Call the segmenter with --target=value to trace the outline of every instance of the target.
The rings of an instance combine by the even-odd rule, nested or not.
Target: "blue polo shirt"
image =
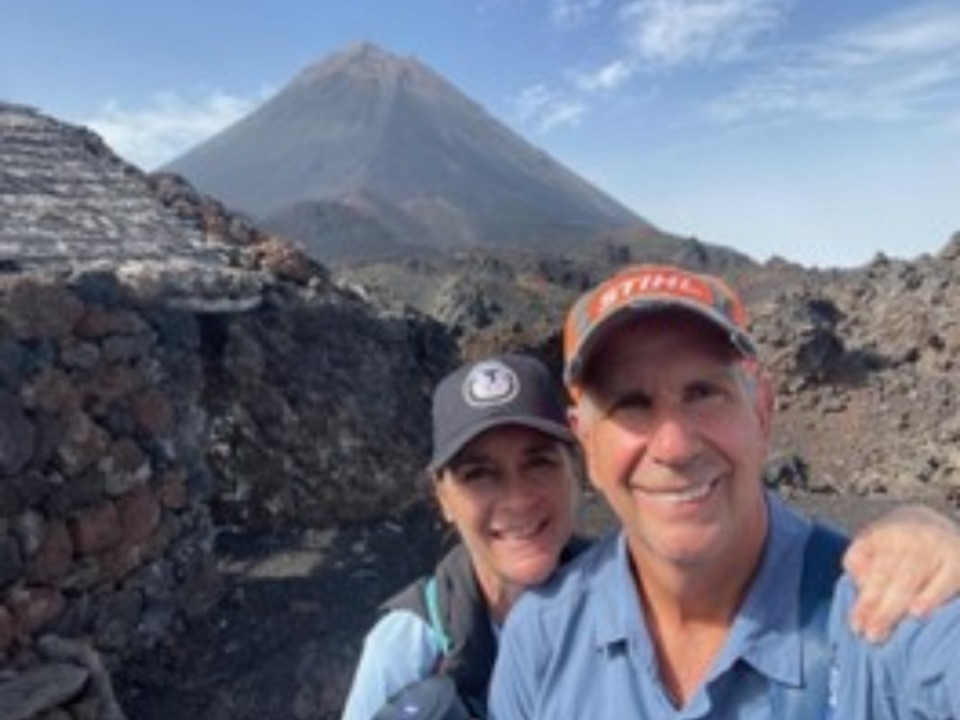
[[[809,521],[784,506],[774,495],[768,496],[770,529],[760,568],[735,619],[726,642],[701,686],[682,709],[674,706],[660,679],[655,653],[638,602],[624,535],[620,532],[603,539],[543,587],[527,592],[510,613],[503,633],[491,691],[491,716],[497,720],[619,720],[708,719],[769,720],[777,717],[782,698],[777,687],[799,687],[802,682],[802,641],[799,622],[799,601],[804,545],[811,528]],[[845,697],[849,687],[840,670],[835,681],[837,718],[868,718],[867,697]],[[855,646],[854,657],[872,657],[868,645],[851,634],[836,633],[837,658],[848,663],[848,646]],[[844,589],[833,608],[834,626],[845,625],[852,597]],[[941,612],[947,624],[960,628],[960,607],[955,603]],[[951,664],[942,652],[931,664]],[[946,718],[957,714],[939,714],[919,717]],[[832,717],[825,705],[822,718]]]

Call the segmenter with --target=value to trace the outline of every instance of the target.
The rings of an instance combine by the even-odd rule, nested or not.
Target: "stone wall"
[[[265,234],[173,175],[147,175],[114,155],[93,132],[0,100],[0,659],[0,720],[121,718],[109,680],[124,663],[173,642],[192,614],[202,614],[218,597],[216,532],[224,524],[274,528],[369,518],[411,500],[429,447],[429,393],[434,381],[454,363],[454,344],[441,326],[403,311],[385,318],[356,292],[335,286],[326,270],[293,245]]]
[[[123,714],[111,696],[110,672],[127,653],[147,649],[169,635],[183,619],[208,608],[217,597],[218,582],[210,550],[213,530],[207,502],[213,486],[204,462],[206,420],[198,401],[204,385],[197,317],[189,313],[129,300],[113,274],[90,272],[79,275],[0,275],[0,653],[4,681],[0,686],[0,718],[120,718]]]
[[[456,362],[456,344],[441,325],[415,314],[382,315],[355,293],[335,286],[321,273],[295,283],[264,275],[245,276],[135,264],[0,274],[0,718],[124,718],[111,690],[111,677],[127,661],[175,641],[179,629],[211,607],[221,593],[215,546],[216,532],[227,525],[280,530],[375,518],[416,498],[429,448],[429,400],[434,382]]]
[[[271,530],[292,527],[314,527],[379,518],[419,495],[430,446],[430,399],[434,383],[457,362],[456,347],[448,332],[437,323],[415,315],[378,315],[361,299],[329,285],[318,284],[311,289],[294,291],[288,286],[275,286],[265,293],[260,308],[241,314],[204,316],[206,390],[203,402],[210,418],[209,465],[218,485],[212,508],[217,524]]]

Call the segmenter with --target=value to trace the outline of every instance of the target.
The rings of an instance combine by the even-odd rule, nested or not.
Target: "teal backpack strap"
[[[778,720],[819,720],[825,717],[829,692],[830,652],[827,627],[835,584],[842,572],[842,557],[850,540],[835,529],[814,522],[804,550],[804,561],[800,589],[800,626],[801,630],[803,674],[801,687],[775,686],[775,712]]]
[[[424,597],[430,626],[441,652],[446,657],[452,649],[452,641],[445,629],[440,610],[439,596],[437,579],[435,575],[430,577],[423,587]]]

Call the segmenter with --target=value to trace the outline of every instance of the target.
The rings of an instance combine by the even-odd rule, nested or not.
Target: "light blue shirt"
[[[769,720],[776,717],[780,698],[777,686],[800,687],[803,673],[799,602],[804,547],[811,523],[769,495],[770,530],[760,566],[725,643],[706,678],[684,707],[675,708],[660,679],[654,649],[639,606],[623,533],[605,538],[542,588],[526,593],[510,614],[503,634],[491,692],[491,715],[498,720],[621,720],[708,719]],[[853,684],[839,667],[835,681],[838,719],[871,718],[867,697],[855,695],[870,691],[875,675]],[[863,663],[874,673],[878,672],[877,652],[851,633],[837,633],[835,640],[838,664]],[[843,589],[831,611],[844,627],[853,596]],[[955,602],[937,615],[939,620],[960,633],[960,607]],[[927,671],[928,676],[941,666],[960,663],[960,644],[950,661],[942,652]],[[916,718],[957,718],[946,701],[936,700],[940,714],[921,715]],[[955,669],[951,679],[954,711],[958,692]],[[823,718],[830,717],[825,703]],[[907,715],[883,715],[894,719]]]
[[[362,652],[340,720],[371,720],[387,701],[408,685],[426,678],[435,672],[442,658],[442,650],[440,642],[431,626],[414,612],[398,608],[383,615],[365,637]],[[494,623],[490,624],[496,638],[501,629]]]
[[[433,673],[439,661],[441,652],[430,625],[413,612],[406,610],[392,610],[381,617],[365,638],[362,653],[342,715],[342,720],[371,720],[391,697],[411,683],[425,678]]]
[[[830,619],[830,635],[834,648],[831,686],[831,717],[846,720],[895,720],[907,718],[917,720],[960,718],[960,600],[954,600],[925,620],[907,619],[899,624],[888,641],[881,645],[871,645],[854,636],[849,626],[848,617],[855,591],[849,579],[844,577],[838,585]]]

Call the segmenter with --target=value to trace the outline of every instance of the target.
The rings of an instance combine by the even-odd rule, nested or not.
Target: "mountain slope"
[[[169,164],[165,169],[182,174],[198,188],[259,219],[284,217],[292,205],[334,200],[380,220],[400,244],[452,248],[482,245],[545,247],[581,240],[600,232],[635,226],[651,228],[644,220],[506,128],[448,82],[411,57],[401,59],[368,44],[360,44],[306,69],[277,95],[241,121]],[[395,216],[387,221],[381,219],[386,207]],[[311,249],[311,237],[297,237]],[[397,213],[409,218],[409,222],[396,222]]]

